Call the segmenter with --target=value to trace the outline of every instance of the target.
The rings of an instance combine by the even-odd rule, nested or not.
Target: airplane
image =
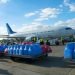
[[[14,37],[12,38],[23,38],[23,37],[27,39],[30,39],[32,37],[37,37],[42,38],[46,37],[57,38],[64,36],[68,36],[75,35],[75,30],[70,27],[62,26],[57,27],[55,28],[51,28],[51,27],[47,29],[48,28],[45,29],[41,28],[43,29],[39,29],[39,28],[35,30],[31,30],[30,32],[24,31],[26,32],[16,32],[12,30],[8,23],[6,23],[7,33],[8,31],[8,36],[6,37],[10,38]],[[37,26],[36,25],[36,27],[37,27]]]

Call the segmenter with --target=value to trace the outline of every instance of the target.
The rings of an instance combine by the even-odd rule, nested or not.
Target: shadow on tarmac
[[[10,73],[6,70],[0,69],[0,75],[13,75]]]
[[[0,62],[8,62],[8,60],[5,60],[10,58],[4,56],[0,56]]]
[[[36,60],[26,59],[22,59],[16,60],[16,62],[26,64],[36,65],[37,66],[50,68],[51,67],[55,67],[68,68],[75,68],[75,63],[73,64],[74,63],[65,62],[63,58],[64,57],[59,57],[49,56],[46,58]]]
[[[30,59],[26,59],[24,58],[23,60],[23,58],[15,60],[14,62],[25,64],[37,65],[35,66],[37,66],[50,68],[51,67],[55,67],[68,68],[75,68],[75,63],[71,63],[67,62],[64,61],[63,57],[49,56],[46,58],[42,58],[34,60]],[[0,62],[10,62],[7,60],[5,60],[5,57],[0,57]],[[11,60],[10,58],[6,57],[6,59],[10,59]]]

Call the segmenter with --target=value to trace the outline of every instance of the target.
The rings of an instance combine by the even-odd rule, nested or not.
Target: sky
[[[61,26],[69,26],[73,28],[75,28],[75,0],[0,0],[0,33],[1,35],[6,34],[7,34],[6,25],[4,24],[8,23],[9,23],[9,24],[12,28],[14,31],[18,31],[18,32],[27,30],[31,30],[32,29],[33,31],[34,25],[36,26],[37,25],[39,26],[38,28],[41,26],[39,25],[46,26],[58,27]],[[30,28],[27,28],[28,27]]]

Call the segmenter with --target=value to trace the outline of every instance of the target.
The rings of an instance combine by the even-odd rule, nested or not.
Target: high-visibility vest
[[[62,38],[61,36],[61,41],[64,40],[63,36]]]
[[[43,39],[40,39],[40,42],[43,42]]]

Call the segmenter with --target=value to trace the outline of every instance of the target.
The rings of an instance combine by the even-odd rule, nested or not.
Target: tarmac
[[[64,47],[66,46],[51,46],[51,47],[53,51],[52,53],[49,53],[48,58],[43,58],[39,60],[33,61],[28,60],[26,59],[22,59],[18,60],[15,62],[10,59],[6,57],[0,57],[0,75],[75,75],[75,64],[74,63],[70,63],[64,62],[63,55],[64,51]]]

